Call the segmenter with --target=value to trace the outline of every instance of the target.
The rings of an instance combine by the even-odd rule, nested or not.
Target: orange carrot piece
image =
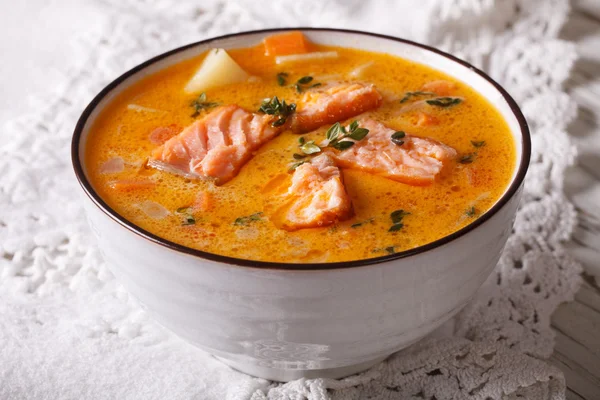
[[[198,211],[205,212],[210,210],[214,207],[215,203],[214,199],[211,193],[204,191],[200,191],[197,195],[192,207],[194,211]]]
[[[265,49],[265,55],[270,56],[276,56],[305,53],[308,51],[306,38],[300,31],[292,31],[284,33],[273,35],[265,38],[263,41]]]

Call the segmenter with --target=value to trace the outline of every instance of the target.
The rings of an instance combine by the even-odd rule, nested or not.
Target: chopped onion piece
[[[340,74],[325,74],[323,75],[313,75],[315,81],[322,82],[339,81],[343,78]]]
[[[139,205],[139,208],[149,217],[155,219],[163,219],[171,213],[167,209],[158,203],[154,202],[155,201],[146,200]]]
[[[134,111],[141,112],[159,113],[163,113],[164,111],[152,108],[141,106],[137,104],[128,104],[127,108]]]
[[[259,237],[259,232],[257,228],[251,227],[250,228],[246,228],[240,229],[235,232],[237,238],[241,240],[253,240]]]
[[[400,100],[401,97],[392,91],[391,90],[378,88],[378,89],[384,100],[384,101],[388,102],[392,102]]]
[[[119,157],[113,157],[102,164],[99,170],[101,174],[110,174],[122,172],[124,169],[125,164],[123,158]]]
[[[348,75],[352,78],[360,78],[364,75],[365,71],[369,69],[370,67],[374,65],[374,61],[371,61],[356,67],[356,68],[352,70]]]
[[[321,263],[329,261],[330,251],[311,250],[302,258],[301,262],[306,263]]]
[[[327,52],[314,52],[302,54],[298,54],[279,56],[275,57],[276,64],[282,64],[291,62],[314,61],[322,60],[326,59],[337,58],[339,54],[335,51],[329,51]]]

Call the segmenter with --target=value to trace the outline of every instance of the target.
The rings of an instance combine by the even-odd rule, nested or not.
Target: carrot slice
[[[265,55],[270,56],[275,56],[306,53],[308,51],[307,46],[307,41],[303,33],[296,31],[293,31],[270,36],[265,38],[263,41],[265,49]]]
[[[194,211],[198,211],[205,212],[210,210],[214,208],[215,202],[213,197],[210,192],[204,191],[199,191],[192,207]]]

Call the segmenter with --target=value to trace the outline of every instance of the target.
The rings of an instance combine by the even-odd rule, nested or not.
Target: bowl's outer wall
[[[351,366],[384,357],[414,342],[432,331],[461,309],[487,278],[497,262],[511,230],[522,187],[490,217],[463,235],[430,250],[399,259],[351,268],[307,270],[264,269],[232,265],[195,256],[158,244],[126,228],[107,213],[87,193],[83,197],[89,221],[108,266],[121,282],[160,323],[188,341],[248,372],[261,374],[263,369],[316,370]],[[515,136],[517,151],[522,162],[521,127],[510,106],[490,82],[468,68],[438,54],[390,39],[342,32],[308,31],[309,36],[316,41],[388,52],[434,66],[469,84],[489,99],[504,115]],[[203,51],[209,45],[199,45],[174,54],[145,68],[124,81],[98,103],[87,121],[81,137],[79,156],[82,160],[87,131],[97,114],[122,88],[159,69]],[[240,47],[258,42],[266,34],[254,33],[218,41],[213,47]],[[302,376],[301,372],[296,375],[274,375],[266,376]]]
[[[429,333],[461,309],[486,279],[497,262],[510,232],[520,196],[516,195],[502,209],[483,225],[454,241],[431,251],[407,258],[357,268],[309,271],[274,270],[225,265],[178,252],[155,244],[127,230],[104,214],[89,198],[84,197],[87,212],[106,262],[125,288],[135,296],[160,323],[190,342],[215,355],[240,363],[280,369],[321,369],[348,366],[391,354]]]

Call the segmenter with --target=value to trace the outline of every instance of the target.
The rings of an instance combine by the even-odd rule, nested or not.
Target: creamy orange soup
[[[446,236],[473,222],[497,201],[509,184],[516,163],[515,144],[506,122],[492,105],[470,87],[434,69],[387,54],[311,44],[308,51],[337,51],[337,58],[276,64],[273,56],[267,56],[262,44],[252,48],[228,50],[232,58],[252,77],[248,80],[205,90],[205,103],[236,104],[249,111],[257,112],[263,99],[277,96],[289,103],[300,103],[305,92],[315,83],[326,84],[331,81],[357,81],[373,83],[383,96],[383,104],[368,114],[394,129],[410,135],[435,139],[455,149],[458,154],[456,162],[430,185],[413,186],[362,171],[342,168],[343,180],[352,202],[353,217],[322,227],[288,231],[275,227],[264,208],[269,199],[269,186],[298,162],[293,155],[299,153],[299,137],[321,143],[330,124],[301,136],[288,130],[261,146],[233,179],[219,186],[210,181],[190,178],[150,168],[146,164],[149,156],[158,145],[148,137],[158,127],[171,127],[176,133],[211,111],[212,105],[197,111],[191,104],[200,94],[186,94],[183,89],[202,62],[204,55],[174,65],[140,81],[113,99],[92,126],[86,150],[87,175],[100,196],[121,215],[138,226],[161,237],[194,249],[238,258],[278,262],[332,262],[372,258],[421,246]],[[445,108],[422,102],[437,96],[416,94],[430,81],[447,80],[456,86],[450,97],[460,99],[460,103]],[[314,78],[298,92],[294,84],[305,75]],[[401,209],[401,221],[392,221],[391,213]],[[420,101],[415,107],[400,109]],[[202,206],[192,208],[199,200]]]

